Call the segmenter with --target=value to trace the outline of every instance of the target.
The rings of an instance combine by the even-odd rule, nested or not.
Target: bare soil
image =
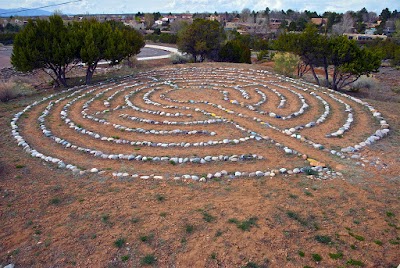
[[[344,173],[340,179],[323,180],[303,174],[293,175],[281,175],[271,178],[215,179],[202,183],[192,181],[115,179],[108,175],[88,174],[77,176],[28,155],[17,145],[11,135],[10,122],[13,115],[34,101],[54,92],[50,86],[29,97],[21,98],[0,105],[0,266],[12,263],[19,267],[140,267],[146,265],[145,255],[155,256],[152,267],[330,267],[349,266],[357,263],[366,267],[396,267],[400,262],[400,155],[400,103],[388,100],[365,99],[384,115],[392,128],[389,136],[362,151],[363,160],[340,160],[264,128],[251,121],[229,114],[222,115],[296,149],[305,152]],[[305,135],[334,147],[354,144],[377,127],[376,123],[363,108],[352,103],[356,117],[355,124],[343,139],[326,140],[323,135],[336,129],[346,121],[342,106],[321,94],[331,106],[332,116],[317,128],[303,131]],[[278,167],[282,165],[294,166],[305,163],[301,158],[291,157],[263,142],[249,141],[238,146],[212,147],[205,149],[171,149],[169,154],[185,155],[244,152],[252,152],[266,155],[266,160],[240,164],[242,168]],[[20,119],[21,131],[28,142],[47,153],[62,156],[85,167],[99,161],[86,154],[74,152],[61,147],[43,136],[37,126],[37,118],[44,107],[39,106]],[[124,168],[141,172],[168,173],[192,172],[206,173],[224,169],[231,171],[238,167],[223,163],[209,165],[205,168],[198,165],[176,166],[165,164],[137,163],[132,167],[120,162],[104,160],[102,165],[114,170]],[[53,132],[78,144],[109,151],[130,152],[133,148],[95,140],[67,128],[58,115],[65,101],[55,107],[47,125]],[[99,125],[80,116],[83,99],[72,106],[69,116],[88,129],[101,130],[101,134],[139,140],[147,138],[140,134],[116,133],[112,127]],[[320,103],[307,96],[311,110],[292,122],[305,123],[321,114]],[[229,125],[209,125],[206,130],[219,131],[218,138],[240,137],[241,133]],[[209,64],[180,65],[213,68],[223,67],[260,69],[269,68],[261,65]],[[173,69],[166,60],[138,64],[135,73],[162,66]],[[284,111],[288,113],[295,111],[300,104],[296,96],[286,93],[288,104]],[[191,142],[203,140],[201,136],[166,136],[164,140],[173,141],[181,138]],[[129,69],[105,71],[97,79],[128,73]],[[226,108],[249,115],[255,115],[242,107],[224,102]],[[270,93],[264,108],[276,109],[277,97]],[[116,115],[109,115],[108,120],[138,127],[147,126],[118,119]],[[132,98],[138,106],[150,109],[155,107],[145,105],[141,94]],[[158,154],[159,149],[142,147],[139,151],[144,154]],[[222,110],[198,104],[192,104],[220,115]],[[291,124],[269,118],[271,122],[283,128]],[[188,96],[170,93],[171,98],[188,100]],[[102,108],[100,100],[91,107],[92,111]],[[122,103],[123,97],[118,95],[113,102]],[[323,258],[317,262],[314,254],[318,254]],[[209,101],[218,102],[219,95]],[[241,97],[232,92],[232,99]],[[199,93],[196,98],[209,97]],[[382,76],[381,84],[389,80]],[[153,100],[164,101],[155,96]],[[131,115],[140,115],[132,110]]]

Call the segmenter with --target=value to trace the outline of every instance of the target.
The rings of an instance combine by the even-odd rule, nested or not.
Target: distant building
[[[349,40],[354,40],[360,42],[371,41],[379,38],[385,40],[387,39],[387,37],[386,35],[362,34],[348,34],[347,33],[343,34],[345,37],[346,35]]]
[[[370,29],[366,29],[365,32],[366,35],[374,35],[377,30],[375,29],[377,28],[368,28]]]
[[[323,26],[327,24],[328,22],[328,18],[311,18],[311,22],[316,25],[319,26]]]
[[[227,22],[224,28],[227,32],[228,31],[237,30],[238,26],[237,23],[233,22]]]

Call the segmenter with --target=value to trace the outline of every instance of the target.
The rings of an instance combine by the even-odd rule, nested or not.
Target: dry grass
[[[22,96],[29,96],[33,94],[35,90],[28,78],[18,81],[17,82],[15,78],[13,78],[1,84],[0,85],[0,102],[7,102]]]
[[[7,102],[18,97],[19,95],[19,93],[17,89],[15,88],[16,84],[11,82],[7,82],[0,84],[0,101],[3,102]]]
[[[354,92],[358,92],[360,89],[364,88],[370,90],[374,90],[379,86],[379,82],[374,78],[363,75],[356,81],[351,85],[351,89],[350,90]]]

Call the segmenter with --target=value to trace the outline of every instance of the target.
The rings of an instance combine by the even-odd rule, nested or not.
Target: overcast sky
[[[69,13],[73,14],[80,13],[87,13],[91,14],[96,13],[100,14],[107,13],[125,13],[150,12],[173,12],[179,13],[188,11],[191,13],[208,11],[209,12],[240,11],[245,8],[257,11],[264,10],[267,6],[271,9],[284,10],[291,9],[301,11],[308,10],[320,12],[329,11],[344,12],[350,10],[356,11],[366,7],[368,11],[373,11],[380,14],[381,10],[387,7],[392,11],[396,9],[400,10],[400,0],[119,0],[115,1],[111,0],[81,0],[81,1],[44,9],[49,11],[60,10],[64,13]],[[33,8],[62,3],[72,0],[0,0],[0,8]]]

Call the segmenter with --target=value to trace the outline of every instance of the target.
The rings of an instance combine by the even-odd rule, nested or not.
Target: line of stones
[[[346,151],[345,147],[341,149],[342,152],[327,149],[322,145],[318,143],[315,143],[302,137],[298,134],[294,134],[293,132],[302,128],[304,126],[298,126],[294,128],[284,130],[284,133],[309,144],[315,148],[327,151],[331,153],[340,157],[344,158],[342,153]],[[389,132],[388,127],[386,121],[382,119],[381,122],[382,127],[386,127],[381,130],[377,130],[374,135],[371,135],[365,142],[361,142],[355,149],[359,148],[371,143],[384,137]],[[313,95],[321,101],[324,105],[325,111],[317,121],[317,123],[311,122],[304,127],[312,127],[325,121],[329,114],[330,108],[328,103],[321,97],[314,92],[310,92],[311,95]],[[343,127],[339,128],[339,130],[331,134],[327,134],[330,136],[341,135],[342,129],[347,130],[350,128],[350,125],[353,120],[353,115],[349,112],[347,120]],[[346,107],[346,111],[349,111],[349,107],[351,110],[351,107],[347,104],[334,97],[333,99],[344,104]],[[269,124],[264,122],[260,119],[253,119],[270,127],[275,128]],[[286,81],[290,81],[286,77],[280,78]],[[221,109],[227,111],[231,114],[233,112],[223,108]],[[308,90],[304,88],[298,88],[304,91]],[[294,83],[293,78],[290,82]],[[328,96],[333,97],[332,93]],[[280,85],[276,85],[276,86],[284,87]],[[353,100],[356,98],[350,98]],[[276,130],[280,130],[277,127]],[[328,95],[325,91],[324,93]],[[217,108],[222,108],[217,106]],[[335,93],[337,92],[331,91]],[[360,103],[359,101],[356,102]],[[289,152],[289,150],[286,151]]]
[[[217,140],[212,140],[204,142],[192,143],[187,142],[175,143],[166,143],[146,141],[134,141],[123,139],[116,139],[112,137],[101,136],[100,134],[90,130],[88,130],[75,124],[72,119],[68,117],[69,106],[70,107],[77,101],[85,97],[97,89],[93,89],[77,97],[70,101],[63,107],[61,113],[60,111],[61,118],[70,128],[82,134],[85,134],[99,140],[113,142],[117,144],[125,144],[135,146],[140,146],[161,147],[165,148],[172,147],[182,147],[187,148],[193,146],[195,147],[200,146],[211,146],[225,144],[238,144],[255,138],[255,136],[247,136],[243,138],[230,140],[231,139]],[[101,154],[99,153],[94,153],[96,156],[101,155],[104,159],[106,154]],[[58,139],[55,141],[59,143],[64,143],[65,141],[62,142]],[[114,159],[115,155],[111,155],[109,159]],[[127,159],[128,156],[124,155],[123,158]],[[87,151],[86,147],[85,150],[77,149],[83,151]],[[106,126],[108,122],[103,122]],[[132,160],[130,155],[128,160]],[[131,119],[128,115],[126,118]],[[150,158],[146,158],[145,161],[149,159]],[[227,155],[223,158],[226,159]],[[230,159],[233,157],[227,157]],[[48,107],[49,109],[52,107]]]
[[[192,130],[188,131],[176,129],[168,131],[158,131],[153,129],[149,130],[146,130],[142,128],[131,128],[118,124],[108,122],[106,119],[102,119],[92,115],[88,114],[89,107],[92,102],[99,98],[107,92],[113,89],[112,87],[101,92],[96,94],[95,96],[84,103],[81,113],[84,118],[106,125],[112,125],[116,129],[122,131],[135,132],[147,134],[163,135],[180,134],[192,135],[201,134],[209,135],[213,136],[217,134],[214,132],[210,132],[206,130]],[[120,110],[126,107],[123,106],[118,106],[114,108],[113,107],[112,111]],[[111,111],[108,109],[101,112],[96,112],[95,115],[107,113]],[[132,86],[126,86],[123,90],[119,90],[119,93],[126,89],[134,87]],[[148,119],[138,118],[137,122],[138,121],[144,122]],[[137,84],[133,85],[136,86]]]

